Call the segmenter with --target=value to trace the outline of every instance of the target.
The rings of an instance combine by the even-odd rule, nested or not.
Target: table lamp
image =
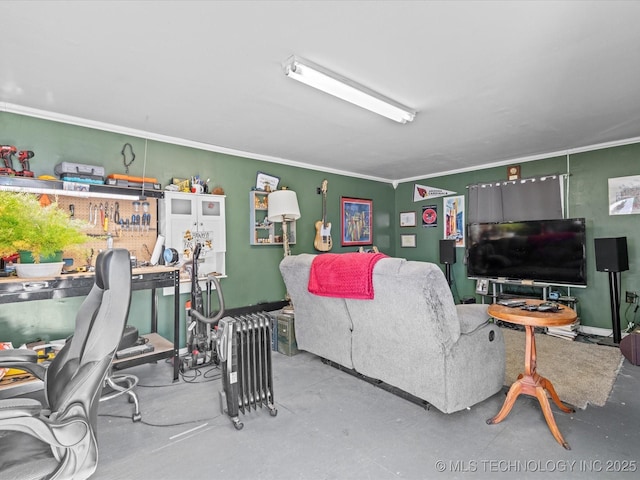
[[[268,221],[273,222],[282,223],[284,256],[291,255],[288,235],[288,222],[296,220],[301,217],[296,192],[289,190],[278,190],[268,194]]]
[[[291,254],[288,235],[288,222],[297,220],[301,217],[296,192],[282,189],[273,192],[268,195],[268,220],[272,222],[282,223],[284,255],[285,257]],[[283,308],[283,313],[293,313],[294,311],[288,291],[284,297],[289,303],[288,307]]]

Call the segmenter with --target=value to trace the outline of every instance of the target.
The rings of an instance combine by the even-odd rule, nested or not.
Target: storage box
[[[294,315],[288,314],[281,314],[277,316],[277,324],[278,352],[288,356],[292,356],[298,353],[297,343],[295,337]]]
[[[60,177],[78,176],[79,178],[102,179],[104,182],[105,172],[104,167],[68,162],[61,162],[54,167],[54,173]]]

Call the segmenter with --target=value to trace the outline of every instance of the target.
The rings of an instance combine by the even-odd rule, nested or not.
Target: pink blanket
[[[372,277],[373,269],[378,260],[387,256],[381,253],[353,253],[335,254],[325,253],[315,257],[311,266],[308,288],[309,292],[321,296],[360,299],[374,299],[374,294]]]

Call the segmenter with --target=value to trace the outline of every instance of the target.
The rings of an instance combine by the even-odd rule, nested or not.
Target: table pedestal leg
[[[517,398],[521,394],[526,394],[537,398],[541,406],[545,419],[552,434],[558,443],[560,443],[565,449],[570,450],[569,444],[565,441],[558,428],[553,415],[547,395],[547,390],[556,405],[565,413],[571,413],[575,410],[564,405],[559,398],[551,382],[547,379],[541,376],[536,373],[536,353],[534,331],[532,326],[525,326],[526,336],[525,367],[525,372],[519,375],[518,378],[510,388],[504,403],[501,409],[495,417],[487,420],[487,424],[496,424],[504,420],[510,412]]]

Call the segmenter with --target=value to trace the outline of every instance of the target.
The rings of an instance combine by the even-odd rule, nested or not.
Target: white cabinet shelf
[[[202,247],[200,258],[202,262],[199,266],[199,274],[204,275],[214,272],[222,276],[226,276],[226,236],[225,213],[225,196],[221,195],[196,194],[177,192],[165,192],[164,198],[159,201],[159,229],[161,234],[165,236],[165,247],[170,247],[176,249],[182,261],[190,261],[196,244],[200,243]]]
[[[269,192],[255,190],[250,192],[249,200],[250,204],[250,215],[249,219],[250,223],[249,229],[250,237],[250,245],[282,245],[282,224],[278,223],[268,222],[267,218],[268,212],[268,198]],[[291,220],[288,224],[289,245],[296,244],[296,222]]]

